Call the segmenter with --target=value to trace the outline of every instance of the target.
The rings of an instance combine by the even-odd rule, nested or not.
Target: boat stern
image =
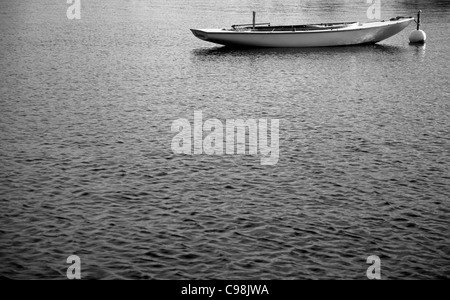
[[[200,39],[203,40],[207,41],[208,39],[208,35],[205,31],[198,29],[190,29],[191,31],[194,35],[195,36]]]

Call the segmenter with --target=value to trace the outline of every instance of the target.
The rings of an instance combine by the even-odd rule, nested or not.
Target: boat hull
[[[286,31],[259,31],[249,30],[245,31],[212,29],[191,29],[192,33],[198,38],[205,41],[218,44],[230,46],[249,47],[290,47],[294,48],[313,47],[340,46],[364,44],[376,43],[391,37],[397,34],[406,28],[415,19],[411,18],[406,18],[394,21],[388,21],[360,24],[346,28],[318,30]]]

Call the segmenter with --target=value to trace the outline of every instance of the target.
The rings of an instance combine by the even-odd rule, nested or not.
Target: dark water
[[[0,0],[0,278],[65,279],[67,256],[75,254],[81,257],[83,278],[127,279],[366,279],[367,256],[378,255],[382,260],[382,279],[427,279],[450,278],[450,72],[449,1],[383,1],[382,18],[415,14],[419,8],[424,10],[424,28],[430,38],[425,47],[408,45],[408,35],[413,27],[378,45],[325,49],[298,49],[230,50],[202,42],[191,35],[189,28],[222,27],[250,21],[252,9],[258,11],[258,20],[275,24],[332,21],[366,21],[367,1],[208,1],[204,0],[182,1],[92,1],[82,0],[81,21],[71,21],[66,18],[67,1],[24,1]],[[195,110],[202,110],[205,118],[280,119],[280,162],[275,166],[261,166],[257,156],[173,155],[171,123],[178,118],[192,119]]]

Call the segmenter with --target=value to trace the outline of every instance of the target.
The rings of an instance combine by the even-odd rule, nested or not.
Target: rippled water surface
[[[188,28],[222,27],[251,21],[251,11],[258,11],[257,20],[274,24],[334,21],[366,21],[367,1],[302,1],[120,0],[104,1],[82,0],[81,21],[66,19],[67,1],[0,1],[0,277],[19,279],[65,279],[68,255],[80,255],[84,279],[365,279],[369,255],[378,255],[382,261],[382,279],[450,279],[450,72],[450,34],[449,23],[450,5],[448,1],[383,1],[382,19],[415,14],[419,8],[424,10],[424,27],[430,39],[425,46],[408,45],[408,35],[413,27],[377,45],[338,48],[241,50],[217,47],[194,38]],[[171,149],[171,123],[178,118],[192,119],[195,110],[202,110],[204,118],[280,119],[280,160],[276,166],[262,166],[256,156],[174,155]]]

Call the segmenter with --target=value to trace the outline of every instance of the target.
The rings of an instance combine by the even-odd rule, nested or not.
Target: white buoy
[[[410,33],[409,39],[411,43],[424,43],[426,40],[426,33],[422,30],[416,30]]]
[[[417,30],[412,31],[409,37],[410,43],[425,43],[427,37],[425,32],[424,31],[420,29],[421,23],[421,15],[422,11],[420,10],[418,13],[418,20],[416,21],[417,25]]]

